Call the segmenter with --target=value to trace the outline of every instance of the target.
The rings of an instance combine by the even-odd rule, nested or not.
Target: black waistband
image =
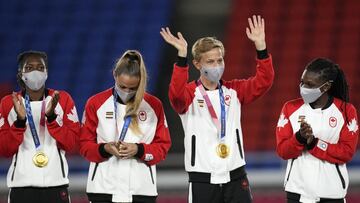
[[[292,200],[299,201],[301,196],[300,194],[290,192],[286,192],[287,198],[288,199]],[[341,201],[344,202],[344,198],[337,199],[325,198],[320,198],[320,202],[325,201],[331,203],[329,202],[335,201],[333,202],[337,202]]]
[[[197,182],[210,183],[211,178],[211,174],[210,173],[196,172],[188,172],[189,178],[189,182]],[[246,174],[245,167],[243,166],[241,167],[240,167],[231,171],[230,172],[230,181],[231,181],[235,180],[240,179],[246,176]]]
[[[112,194],[94,193],[87,193],[87,194],[89,201],[107,201],[111,202],[112,200]],[[155,202],[157,197],[158,196],[152,196],[136,195],[132,195],[133,201],[136,202]]]
[[[64,188],[68,188],[69,185],[68,184],[64,184],[64,185],[55,186],[45,187],[36,187],[32,186],[18,187],[11,187],[11,189],[15,189],[19,188],[24,189],[53,189]]]

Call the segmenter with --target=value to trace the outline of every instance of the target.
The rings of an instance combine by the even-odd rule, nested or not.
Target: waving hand
[[[255,46],[257,50],[262,50],[266,49],[265,34],[265,23],[263,18],[259,15],[257,16],[253,15],[252,18],[248,18],[249,27],[246,28],[246,33],[248,38],[255,43]]]
[[[160,33],[164,40],[168,43],[174,47],[178,50],[178,55],[182,57],[186,57],[187,55],[187,42],[179,31],[177,34],[177,37],[173,35],[168,27],[165,28],[167,29],[163,28],[162,27]]]

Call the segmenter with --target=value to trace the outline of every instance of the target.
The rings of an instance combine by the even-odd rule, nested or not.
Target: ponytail
[[[334,68],[337,72],[336,78],[333,81],[331,89],[329,90],[329,94],[346,102],[349,102],[349,93],[348,88],[349,90],[348,84],[346,80],[345,74],[344,74],[343,70],[339,68],[338,64],[334,64]]]
[[[137,115],[139,107],[144,97],[147,81],[147,77],[146,68],[143,59],[141,55],[138,51],[134,50],[128,50],[123,54],[121,58],[118,59],[116,63],[113,71],[114,77],[119,76],[123,74],[139,78],[139,83],[138,88],[134,97],[134,98],[129,101],[126,105],[126,113],[125,117],[129,116],[133,119],[131,121],[130,128],[137,134],[141,134],[140,128],[138,124]]]

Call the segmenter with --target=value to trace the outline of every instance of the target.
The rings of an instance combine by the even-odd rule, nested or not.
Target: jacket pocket
[[[236,129],[237,143],[239,148],[240,156],[243,160],[243,158],[242,145],[239,133],[239,131],[240,130]]]
[[[93,181],[98,167],[99,163],[96,163],[94,169],[92,176],[91,181]]]
[[[16,167],[17,163],[17,161],[18,151],[15,156],[14,165],[13,163],[14,168],[11,176],[11,181],[13,181]]]
[[[65,173],[64,164],[60,149],[58,147],[58,153],[60,161],[62,173],[63,178],[65,178]]]
[[[345,181],[342,175],[338,164],[335,164],[337,172],[340,178],[343,190],[344,188],[345,190],[346,185],[345,187]]]
[[[286,182],[288,182],[293,166],[293,164],[295,160],[294,157],[291,161],[290,167],[286,180]]]
[[[194,166],[195,164],[196,147],[196,136],[194,135],[192,135],[191,142],[191,166]]]
[[[152,170],[151,166],[148,166],[149,170],[151,176],[152,184],[154,184],[154,179]]]

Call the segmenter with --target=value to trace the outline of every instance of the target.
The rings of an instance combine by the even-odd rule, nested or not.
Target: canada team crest
[[[333,128],[335,128],[337,125],[337,119],[334,117],[330,117],[329,120],[329,125]]]
[[[230,104],[231,100],[231,96],[229,95],[225,95],[224,99],[225,101],[225,103],[228,107]]]
[[[141,121],[145,121],[147,118],[147,113],[144,111],[139,111],[138,116],[139,120]]]

